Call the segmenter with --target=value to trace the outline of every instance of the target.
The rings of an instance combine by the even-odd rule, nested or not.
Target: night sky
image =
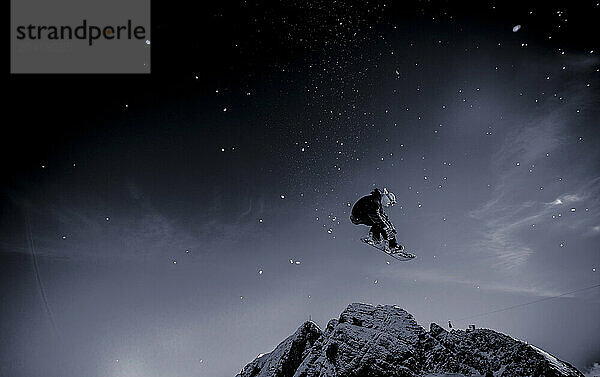
[[[291,0],[185,5],[152,3],[152,75],[7,75],[8,95],[0,156],[2,175],[0,214],[0,375],[5,376],[144,376],[233,376],[259,353],[268,352],[310,317],[322,327],[353,301],[398,305],[412,313],[421,324],[488,327],[529,342],[585,370],[600,360],[600,287],[554,297],[600,283],[600,47],[595,30],[600,14],[599,1],[506,3],[485,1],[470,6],[441,1],[362,1]],[[377,186],[395,192],[399,203],[386,211],[398,230],[398,241],[418,257],[411,262],[397,262],[359,242],[369,229],[349,222],[350,205]]]

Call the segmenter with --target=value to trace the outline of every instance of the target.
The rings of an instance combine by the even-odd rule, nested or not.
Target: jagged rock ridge
[[[449,332],[432,322],[429,332],[422,328],[409,313],[396,306],[378,306],[356,303],[348,306],[337,319],[331,319],[324,332],[313,322],[306,322],[293,334],[276,347],[272,352],[258,357],[242,369],[237,377],[416,377],[437,375],[515,377],[585,377],[576,368],[537,348],[503,334],[487,329],[478,329],[471,331],[453,330]]]

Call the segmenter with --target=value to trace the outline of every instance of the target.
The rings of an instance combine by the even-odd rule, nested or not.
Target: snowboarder
[[[369,234],[373,243],[378,244],[385,240],[388,241],[390,252],[397,252],[403,250],[403,247],[397,243],[395,236],[397,232],[388,217],[383,210],[383,206],[390,207],[396,203],[395,195],[384,188],[383,193],[376,187],[370,195],[364,196],[355,203],[352,209],[350,219],[354,225],[364,224],[371,227]]]

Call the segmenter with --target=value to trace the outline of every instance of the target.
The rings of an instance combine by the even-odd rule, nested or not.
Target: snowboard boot
[[[403,246],[398,244],[395,238],[391,238],[393,239],[389,240],[389,247],[391,252],[398,252],[403,250]]]
[[[382,240],[381,236],[377,237],[372,233],[369,233],[369,237],[373,244],[377,245],[381,244],[383,240]]]

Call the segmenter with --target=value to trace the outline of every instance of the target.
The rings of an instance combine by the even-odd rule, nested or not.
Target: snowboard
[[[381,242],[380,244],[376,244],[371,238],[367,237],[361,239],[361,241],[387,255],[397,260],[402,261],[408,261],[413,259],[416,257],[414,254],[403,251],[391,251],[387,246],[386,242]]]

